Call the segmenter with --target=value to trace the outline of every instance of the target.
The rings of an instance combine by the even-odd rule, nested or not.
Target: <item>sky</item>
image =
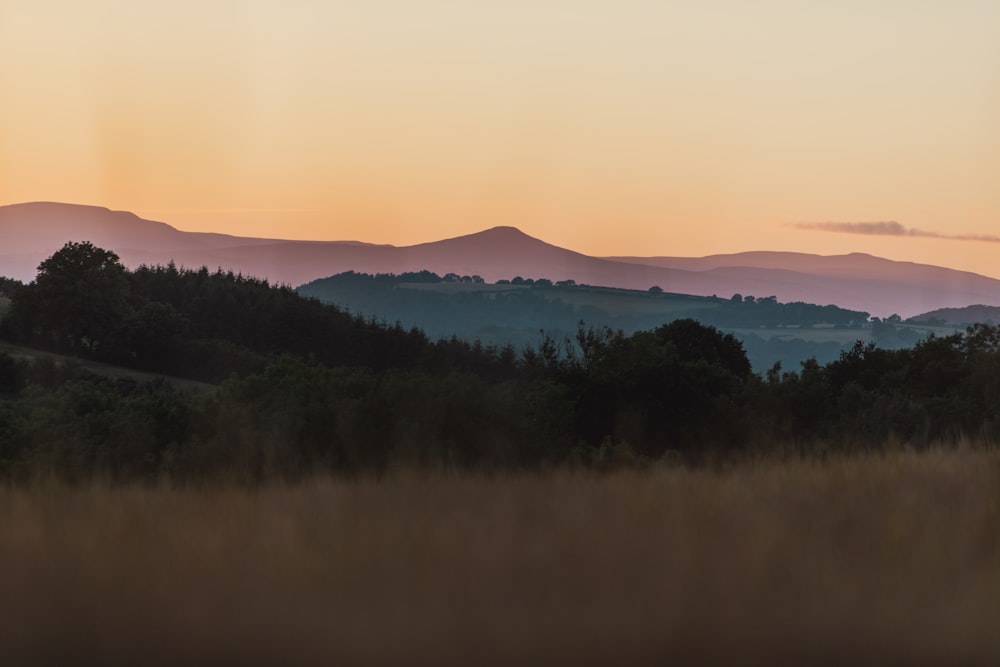
[[[1000,275],[1000,9],[997,0],[841,0],[837,2],[717,0],[171,0],[1,0],[0,5],[0,203],[63,201],[126,210],[185,229],[264,237],[366,241],[404,246],[509,224],[552,243],[594,255],[700,255],[756,250],[786,250],[832,254],[855,251]]]

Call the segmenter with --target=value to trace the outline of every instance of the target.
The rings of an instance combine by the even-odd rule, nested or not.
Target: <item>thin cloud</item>
[[[800,222],[791,224],[795,229],[866,235],[933,238],[951,240],[1000,243],[1000,236],[977,234],[947,234],[906,227],[897,221],[850,222],[826,221],[824,222]]]
[[[161,213],[183,213],[188,214],[193,213],[206,214],[254,214],[258,213],[262,214],[281,213],[330,213],[335,212],[329,209],[291,208],[168,208],[144,208],[143,211],[147,211]]]

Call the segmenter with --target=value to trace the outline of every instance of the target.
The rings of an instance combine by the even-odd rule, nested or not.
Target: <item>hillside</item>
[[[78,370],[98,376],[115,379],[126,379],[141,383],[156,382],[165,382],[183,391],[202,394],[218,391],[217,385],[190,379],[168,376],[158,373],[149,373],[122,366],[104,363],[84,358],[62,355],[44,350],[7,343],[0,341],[0,354],[32,364],[45,364],[50,362],[55,367],[62,367],[73,372]],[[0,317],[4,314],[0,309]]]
[[[361,315],[390,323],[399,321],[404,327],[417,326],[433,338],[457,337],[500,346],[510,344],[517,348],[539,344],[542,330],[558,339],[575,338],[581,321],[588,327],[606,327],[628,333],[653,329],[667,322],[689,317],[740,337],[754,368],[762,373],[779,360],[784,368],[798,368],[801,362],[812,357],[823,363],[833,360],[860,339],[892,348],[911,344],[931,333],[951,333],[952,329],[911,324],[905,326],[869,321],[869,313],[800,302],[782,303],[773,298],[727,299],[650,291],[552,283],[547,280],[522,280],[517,284],[476,283],[468,276],[447,281],[432,273],[374,276],[349,272],[305,284],[296,291]]]
[[[960,308],[948,308],[938,309],[909,318],[911,322],[920,323],[932,323],[952,325],[967,325],[977,323],[991,324],[1000,322],[1000,307],[983,305],[979,304]]]
[[[855,254],[829,257],[779,252],[756,252],[698,258],[649,257],[593,257],[549,244],[512,227],[502,226],[454,238],[401,247],[349,241],[288,241],[180,231],[165,223],[146,220],[131,213],[90,206],[53,203],[28,203],[0,207],[0,274],[26,281],[32,278],[39,262],[70,240],[86,240],[115,251],[129,268],[174,262],[179,266],[221,268],[293,286],[350,270],[371,274],[431,271],[440,274],[477,275],[489,282],[521,276],[545,277],[554,281],[571,280],[586,284],[637,290],[658,286],[667,292],[728,298],[737,293],[762,297],[775,296],[779,301],[830,304],[883,317],[895,313],[906,317],[940,308],[965,306],[973,302],[1000,306],[1000,280],[956,270]]]
[[[923,304],[938,303],[959,307],[976,302],[976,295],[983,295],[979,301],[1000,304],[996,290],[999,280],[973,273],[924,264],[890,260],[863,253],[827,256],[807,253],[759,251],[691,258],[679,257],[607,257],[616,262],[701,273],[708,280],[744,286],[742,294],[766,295],[775,293],[781,300],[832,303],[845,308],[868,311],[881,317],[894,313],[902,315],[924,312]]]

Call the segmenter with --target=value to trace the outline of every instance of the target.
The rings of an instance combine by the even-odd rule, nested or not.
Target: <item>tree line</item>
[[[754,373],[739,339],[688,318],[630,334],[581,324],[573,337],[540,336],[536,345],[520,350],[452,339],[432,340],[418,330],[361,318],[265,281],[221,271],[179,269],[173,265],[127,270],[114,254],[86,243],[70,244],[42,263],[32,284],[9,286],[10,309],[0,324],[0,335],[7,341],[143,370],[216,383],[216,391],[196,394],[167,379],[148,382],[104,376],[38,354],[33,361],[0,353],[0,475],[15,476],[49,472],[70,478],[100,474],[122,479],[232,475],[251,480],[275,475],[293,477],[320,470],[348,473],[384,471],[395,466],[436,466],[510,469],[569,465],[590,466],[640,465],[666,460],[696,463],[778,449],[808,452],[881,447],[893,441],[920,446],[969,438],[995,443],[1000,431],[1000,328],[982,325],[947,337],[930,337],[909,348],[889,350],[860,342],[826,365],[809,359],[797,369]]]

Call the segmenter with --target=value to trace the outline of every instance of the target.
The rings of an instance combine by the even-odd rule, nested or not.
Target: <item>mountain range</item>
[[[129,267],[173,261],[179,266],[221,268],[295,286],[348,270],[369,273],[396,273],[427,270],[440,274],[478,275],[489,282],[521,276],[633,289],[659,288],[674,293],[728,297],[732,295],[776,296],[780,301],[832,304],[882,317],[896,312],[905,318],[937,309],[963,307],[973,304],[1000,305],[1000,280],[969,272],[922,264],[890,260],[861,253],[829,256],[786,252],[750,252],[702,257],[595,257],[561,248],[532,237],[513,227],[497,227],[460,237],[402,247],[351,241],[293,241],[182,231],[162,222],[148,221],[132,213],[74,204],[38,202],[0,206],[0,274],[26,281],[33,280],[38,264],[68,241],[87,241],[115,251]]]

